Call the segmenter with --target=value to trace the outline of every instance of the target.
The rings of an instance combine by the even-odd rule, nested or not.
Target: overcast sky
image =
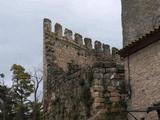
[[[118,48],[122,48],[122,41],[121,18],[121,5],[120,0],[0,0],[0,73],[2,72],[6,74],[6,76],[10,76],[10,68],[13,63],[20,64],[24,66],[28,69],[32,69],[34,67],[42,67],[42,57],[43,35],[42,30],[43,22],[43,18],[47,18],[51,19],[53,24],[56,22],[61,23],[65,27],[70,28],[73,32],[77,32],[81,34],[85,37],[89,37],[95,40],[99,40],[105,43],[109,44]],[[9,77],[5,78],[9,80]]]

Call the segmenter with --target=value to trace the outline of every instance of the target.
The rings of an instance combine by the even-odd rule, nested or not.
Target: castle
[[[103,44],[99,41],[95,41],[93,48],[92,45],[92,40],[89,38],[85,38],[83,39],[81,35],[77,33],[74,34],[74,38],[72,31],[68,29],[62,30],[62,26],[56,22],[53,33],[52,28],[51,20],[47,19],[44,19],[44,120],[102,120],[108,118],[108,120],[112,120],[116,119],[123,120],[126,118],[126,113],[120,111],[127,109],[126,108],[126,98],[127,98],[125,85],[124,78],[124,68],[122,64],[116,48],[112,48],[110,51],[110,46],[106,44]]]
[[[44,111],[43,120],[125,120],[127,119],[132,120],[136,119],[141,120],[156,120],[160,119],[160,107],[159,109],[160,101],[160,80],[159,82],[160,74],[160,40],[159,16],[160,6],[160,0],[122,0],[122,15],[123,37],[123,47],[120,51],[115,48],[110,49],[109,44],[103,44],[99,41],[95,41],[94,48],[91,38],[83,38],[81,34],[75,33],[74,36],[72,31],[66,28],[64,31],[61,25],[57,23],[54,26],[54,32],[52,29],[52,25],[51,20],[45,18],[43,23],[44,43],[43,53],[44,57]]]

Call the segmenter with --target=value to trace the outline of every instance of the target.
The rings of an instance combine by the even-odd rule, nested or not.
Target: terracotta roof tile
[[[124,58],[144,48],[151,44],[160,40],[160,27],[159,27],[157,28],[156,28],[152,31],[151,31],[143,36],[139,38],[139,39],[132,42],[119,51],[120,56]]]

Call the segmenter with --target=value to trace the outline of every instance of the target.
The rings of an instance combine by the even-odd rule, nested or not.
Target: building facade
[[[120,52],[121,58],[122,56],[124,60],[125,70],[125,78],[129,89],[130,97],[128,101],[128,111],[131,111],[134,116],[139,120],[159,120],[160,118],[158,118],[160,105],[160,49],[160,30],[159,26],[160,2],[159,0],[122,0],[122,15],[123,37],[123,41],[124,45],[123,48]],[[132,117],[128,114],[129,120],[132,120]]]

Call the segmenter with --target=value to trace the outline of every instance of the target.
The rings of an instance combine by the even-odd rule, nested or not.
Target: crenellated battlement
[[[44,34],[51,37],[55,38],[57,38],[53,40],[58,40],[62,42],[66,42],[69,46],[69,44],[75,47],[78,47],[78,49],[81,49],[92,52],[93,53],[97,53],[95,54],[102,53],[100,54],[104,53],[106,55],[112,55],[112,52],[114,55],[114,49],[113,47],[113,52],[110,48],[110,45],[102,43],[101,42],[96,40],[93,44],[93,42],[92,39],[87,37],[83,37],[81,34],[77,33],[73,33],[71,29],[65,28],[63,31],[63,28],[61,24],[57,23],[54,26],[54,31],[52,31],[52,24],[51,20],[50,20],[46,18],[44,20]]]

